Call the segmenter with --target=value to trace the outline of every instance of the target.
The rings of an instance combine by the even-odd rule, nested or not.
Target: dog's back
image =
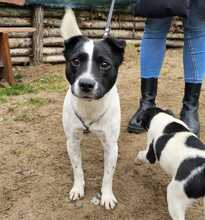
[[[182,162],[188,158],[195,158],[200,157],[205,158],[205,146],[201,143],[197,137],[190,132],[188,131],[181,131],[183,132],[179,132],[168,134],[163,134],[154,140],[154,142],[153,147],[156,155],[156,159],[157,159],[164,170],[169,174],[173,176],[175,176],[177,171],[179,168]]]
[[[159,108],[148,109],[145,113],[143,120],[144,126],[148,128],[148,138],[150,142],[153,146],[153,151],[155,155],[155,160],[159,160],[160,164],[165,171],[175,177],[176,172],[182,161],[183,161],[187,158],[200,156],[205,158],[205,147],[204,145],[195,134],[191,133],[191,132],[186,124],[169,113]]]
[[[160,165],[166,172],[172,176],[172,179],[167,188],[167,198],[169,213],[173,220],[185,220],[185,212],[187,207],[190,206],[193,201],[201,197],[205,197],[205,146],[196,135],[192,133],[186,125],[181,121],[172,116],[165,111],[159,108],[153,108],[146,110],[141,120],[143,127],[148,130],[148,142],[147,149],[138,153],[137,158],[139,160],[153,163],[157,160],[159,161]]]

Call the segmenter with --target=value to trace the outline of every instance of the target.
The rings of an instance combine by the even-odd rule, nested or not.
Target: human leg
[[[138,121],[139,116],[141,115],[143,111],[150,107],[155,106],[155,100],[157,93],[157,85],[158,79],[163,62],[166,46],[166,37],[169,30],[171,22],[171,18],[166,18],[164,19],[147,19],[144,33],[141,44],[141,96],[139,109],[137,111],[132,117],[129,123],[128,127],[128,131],[135,133],[140,133],[144,131],[139,122]]]
[[[183,103],[182,109],[180,115],[181,119],[186,123],[195,134],[199,134],[200,130],[200,125],[198,117],[199,100],[200,96],[201,87],[203,80],[205,76],[205,20],[199,15],[197,7],[198,0],[192,2],[191,8],[191,12],[190,16],[186,19],[184,21],[184,67],[185,85]]]

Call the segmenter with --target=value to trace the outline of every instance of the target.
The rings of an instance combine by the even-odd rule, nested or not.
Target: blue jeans
[[[205,76],[205,19],[202,19],[197,11],[197,0],[193,0],[191,7],[191,12],[189,17],[183,20],[184,30],[184,51],[183,55],[184,69],[184,74],[185,82],[190,83],[202,83]],[[159,19],[147,19],[141,45],[141,78],[157,78],[159,77],[165,53],[166,47],[166,37],[171,25],[172,18],[170,16],[169,18]]]

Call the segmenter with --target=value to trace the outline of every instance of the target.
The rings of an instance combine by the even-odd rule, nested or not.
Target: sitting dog
[[[117,202],[112,190],[112,182],[117,160],[118,152],[118,140],[120,129],[121,114],[119,98],[116,86],[116,81],[118,73],[118,69],[123,60],[125,41],[115,39],[110,37],[98,41],[94,41],[82,35],[77,25],[75,17],[71,9],[67,9],[62,21],[61,30],[62,35],[65,41],[65,47],[64,54],[66,62],[66,77],[70,84],[70,86],[64,101],[63,114],[63,124],[65,133],[67,140],[67,148],[74,174],[74,183],[69,195],[71,200],[76,200],[84,196],[84,189],[85,185],[81,159],[80,146],[80,142],[84,134],[91,132],[98,136],[104,148],[104,174],[101,191],[101,204],[107,209],[114,208]]]
[[[136,158],[138,160],[146,162],[153,163],[157,160],[159,161],[160,165],[166,172],[172,176],[172,179],[167,188],[167,198],[169,213],[173,220],[185,220],[185,212],[187,208],[194,200],[205,196],[205,146],[196,135],[191,132],[185,123],[169,114],[170,113],[159,108],[151,108],[146,110],[140,119],[139,119],[144,129],[148,130],[147,139],[147,149],[139,152]]]

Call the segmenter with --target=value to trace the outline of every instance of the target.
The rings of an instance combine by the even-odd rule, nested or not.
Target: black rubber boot
[[[199,100],[201,88],[201,84],[185,83],[185,88],[184,92],[183,105],[180,115],[181,120],[182,120],[188,125],[192,132],[199,136],[200,130],[200,125],[198,116],[198,112]]]
[[[128,125],[128,132],[133,133],[140,133],[144,132],[144,130],[138,121],[139,116],[143,113],[143,111],[151,107],[154,107],[155,105],[155,100],[157,93],[157,89],[158,79],[156,78],[141,78],[141,96],[139,109],[137,111],[133,116],[130,121]]]

